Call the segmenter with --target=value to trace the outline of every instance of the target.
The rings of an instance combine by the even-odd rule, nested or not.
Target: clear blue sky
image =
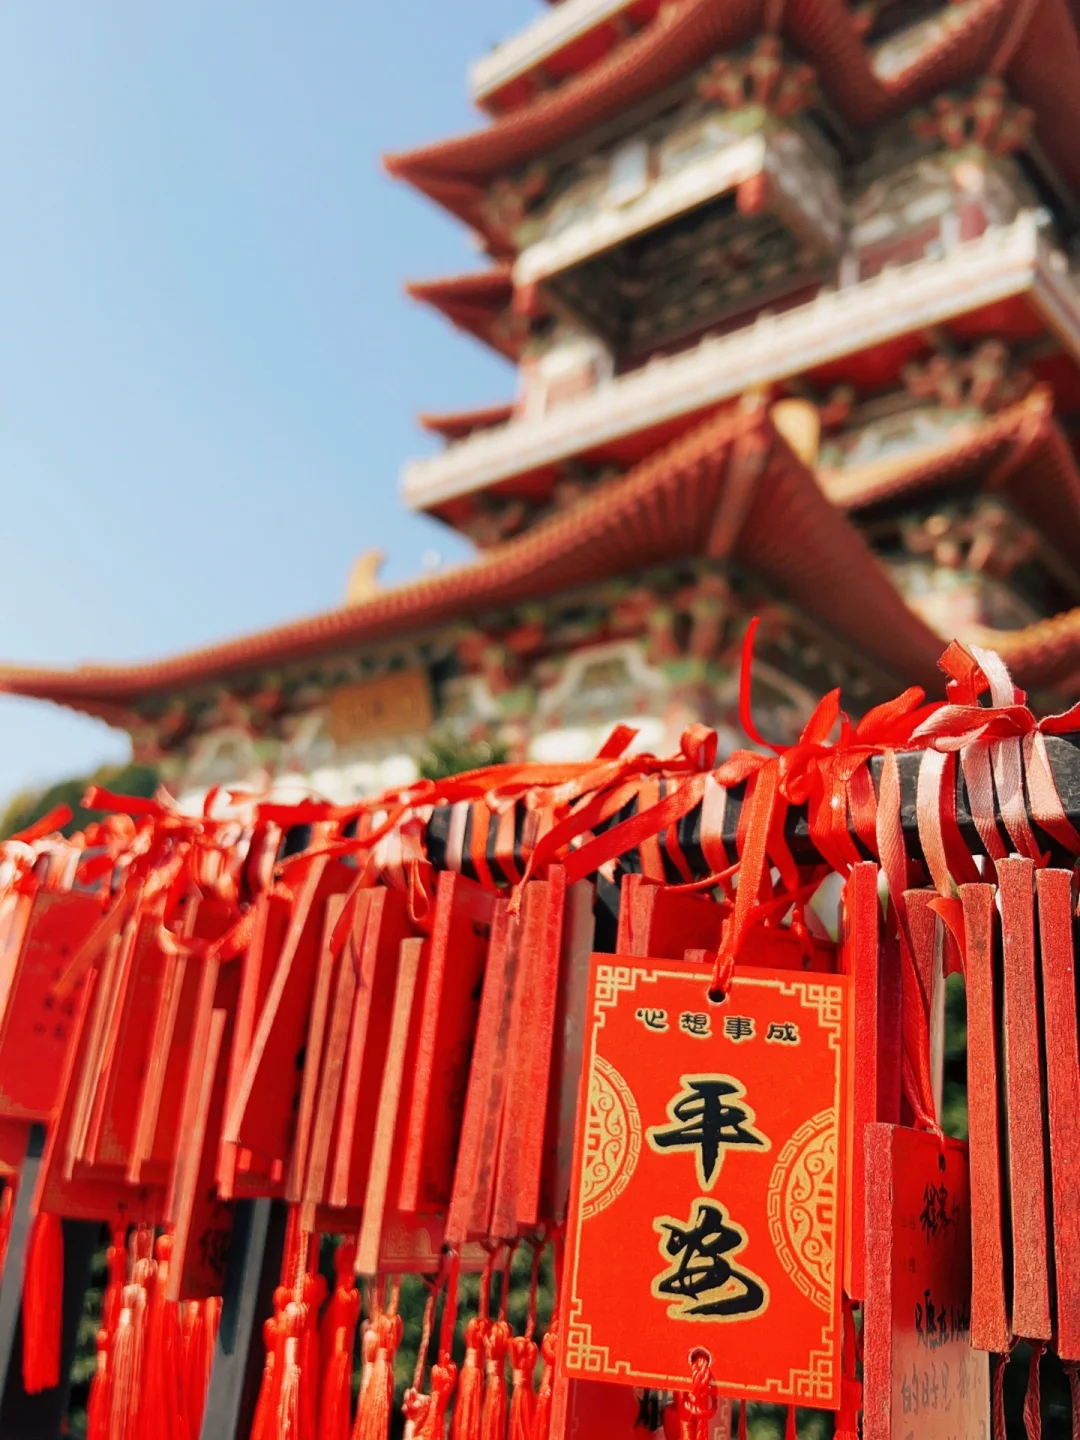
[[[154,0],[49,0],[0,6],[0,462],[2,466],[0,659],[53,664],[152,658],[335,605],[354,556],[373,545],[388,551],[387,580],[415,574],[430,549],[455,560],[465,548],[438,525],[406,515],[397,495],[401,462],[431,445],[415,428],[414,412],[499,401],[512,393],[511,367],[401,295],[403,280],[471,269],[478,260],[463,229],[380,172],[379,156],[480,123],[466,96],[466,64],[543,12],[538,0]],[[126,753],[126,740],[93,720],[0,696],[0,800],[23,786],[68,776]]]

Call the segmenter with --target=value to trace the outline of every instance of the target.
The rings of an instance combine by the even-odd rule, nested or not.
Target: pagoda
[[[936,687],[941,641],[957,636],[996,648],[1043,705],[1080,694],[1080,289],[1075,258],[1080,227],[1080,5],[1056,0],[562,0],[472,67],[471,91],[486,120],[473,132],[388,158],[388,169],[467,225],[486,259],[475,273],[413,282],[408,293],[514,363],[514,393],[421,421],[445,446],[404,469],[404,502],[469,536],[478,550],[471,562],[385,591],[364,565],[341,608],[152,664],[2,671],[1,688],[94,714],[131,733],[136,756],[157,763],[175,791],[192,799],[223,780],[313,790],[342,801],[410,781],[433,736],[553,762],[593,754],[616,721],[631,721],[650,750],[672,749],[688,720],[701,719],[736,743],[739,645],[750,615],[763,615],[753,704],[763,734],[776,743],[796,736],[814,696],[837,684],[855,712],[911,682]]]

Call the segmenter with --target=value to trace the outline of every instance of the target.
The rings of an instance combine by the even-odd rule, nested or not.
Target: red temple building
[[[349,604],[324,614],[152,664],[2,672],[1,687],[96,715],[131,733],[136,755],[158,763],[175,790],[193,796],[216,782],[272,778],[344,800],[410,780],[432,735],[495,742],[510,755],[552,760],[592,754],[616,720],[634,721],[648,749],[671,748],[689,718],[702,718],[735,743],[738,645],[750,614],[763,615],[754,707],[769,739],[793,737],[813,697],[837,683],[857,710],[911,682],[934,686],[942,640],[956,636],[994,646],[1043,704],[1080,694],[1080,285],[1075,258],[1080,227],[1080,4],[1066,0],[563,0],[472,67],[471,90],[486,119],[473,132],[388,158],[388,169],[467,225],[487,258],[474,274],[411,282],[408,292],[515,365],[513,394],[477,397],[475,410],[421,417],[445,448],[404,470],[404,502],[471,537],[478,551],[471,563],[383,591],[361,572]]]

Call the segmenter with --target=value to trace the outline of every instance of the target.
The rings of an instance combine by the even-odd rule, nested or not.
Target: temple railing
[[[989,229],[981,237],[959,244],[939,258],[920,259],[843,288],[822,291],[813,301],[776,315],[762,315],[746,328],[703,341],[691,351],[657,359],[539,417],[513,420],[466,438],[435,457],[410,463],[403,475],[403,497],[412,508],[423,509],[545,465],[557,463],[587,449],[735,397],[748,389],[762,386],[1009,297],[1030,292],[1065,345],[1080,358],[1080,299],[1065,257],[1048,243],[1036,212],[1024,211],[1010,224]]]

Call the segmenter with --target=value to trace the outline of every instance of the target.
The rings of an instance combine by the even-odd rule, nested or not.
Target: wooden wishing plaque
[[[883,1124],[866,1126],[867,1190],[866,1318],[864,1334],[864,1440],[986,1440],[990,1432],[989,1356],[971,1346],[971,1212],[967,1145],[952,1140],[941,1144],[932,1134]]]
[[[556,1394],[552,1417],[552,1437],[559,1436],[564,1440],[643,1440],[646,1435],[663,1433],[662,1422],[663,1409],[658,1392],[649,1392],[626,1386],[614,1386],[588,1380],[571,1380],[560,1387],[556,1379]],[[708,1440],[732,1440],[732,1401],[721,1396],[709,1424]],[[659,1427],[653,1421],[662,1421]]]
[[[737,975],[725,1005],[711,1006],[706,997],[712,971],[710,966],[592,956],[565,1266],[560,1362],[568,1376],[639,1386],[686,1389],[694,1350],[707,1351],[716,1388],[729,1396],[838,1408],[841,1391],[841,1276],[850,978],[756,969]]]

